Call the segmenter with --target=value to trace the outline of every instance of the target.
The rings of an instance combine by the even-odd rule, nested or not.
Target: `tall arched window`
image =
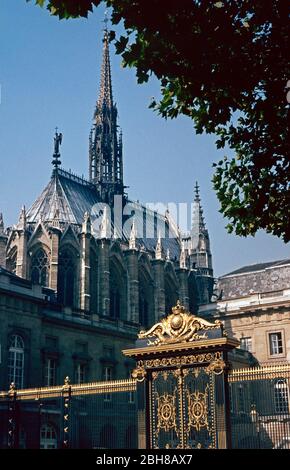
[[[90,264],[91,262],[90,271],[90,310],[95,313],[97,312],[98,289],[98,262],[96,254],[94,250],[90,250]]]
[[[24,376],[24,342],[21,336],[17,335],[12,335],[10,339],[9,345],[8,366],[8,380],[9,384],[14,383],[17,388],[23,388]]]
[[[119,319],[120,317],[120,294],[118,285],[114,284],[111,283],[110,290],[110,315],[112,318]]]
[[[40,448],[43,449],[56,449],[57,447],[57,434],[55,429],[52,425],[48,424],[44,424],[41,426],[40,433]]]
[[[280,379],[275,382],[274,396],[275,402],[275,412],[278,413],[287,413],[288,415],[289,409],[289,405],[288,390],[287,383],[285,379]]]
[[[126,274],[120,262],[114,259],[110,263],[110,317],[116,319],[123,319],[125,315],[125,311],[126,291]]]
[[[59,302],[65,305],[70,306],[74,306],[75,277],[75,261],[72,253],[69,249],[65,249],[61,251],[59,258],[58,275],[58,298]]]
[[[142,326],[146,328],[152,325],[154,321],[153,304],[154,295],[153,288],[153,280],[150,271],[150,266],[149,262],[144,254],[139,263],[138,270],[139,292],[139,321]]]
[[[43,285],[44,286],[48,286],[49,278],[49,262],[47,253],[41,248],[40,247],[33,255],[31,261],[31,279],[32,283],[37,284]]]

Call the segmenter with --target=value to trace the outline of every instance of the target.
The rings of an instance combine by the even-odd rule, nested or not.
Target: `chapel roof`
[[[72,224],[81,227],[84,217],[85,212],[92,213],[93,206],[98,203],[102,203],[95,185],[88,181],[62,169],[53,170],[50,181],[40,195],[35,201],[27,212],[26,219],[28,225],[35,225],[40,221],[51,224],[57,215],[59,223],[65,225]],[[180,250],[179,234],[176,227],[166,217],[159,213],[148,209],[140,203],[128,200],[131,214],[123,217],[123,233],[117,229],[116,238],[129,240],[131,225],[130,223],[124,223],[128,219],[133,216],[136,226],[139,227],[139,237],[137,232],[137,247],[154,252],[159,234],[159,227],[164,228],[161,232],[162,245],[165,255],[169,249],[169,258],[179,260]],[[146,227],[145,237],[143,235],[143,227]]]

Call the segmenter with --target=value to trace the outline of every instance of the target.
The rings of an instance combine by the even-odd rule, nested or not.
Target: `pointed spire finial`
[[[54,143],[54,150],[52,163],[56,171],[61,164],[60,157],[60,146],[62,142],[62,137],[63,137],[62,133],[58,133],[58,129],[57,126],[55,130]]]
[[[110,223],[107,206],[105,206],[103,213],[102,220],[100,226],[100,238],[105,239],[111,238],[110,237],[111,233],[110,232]]]
[[[129,249],[132,250],[136,250],[136,244],[137,232],[135,224],[135,219],[133,219],[133,221],[130,234],[129,245]]]
[[[186,269],[186,257],[185,244],[183,240],[182,240],[180,256],[179,264],[181,269]]]
[[[155,259],[163,259],[162,246],[161,237],[161,233],[159,230],[158,238],[155,250]]]
[[[195,196],[193,204],[192,221],[192,227],[191,231],[192,237],[192,244],[195,245],[198,243],[199,234],[203,233],[205,229],[206,231],[205,224],[203,214],[203,210],[201,205],[201,201],[199,191],[199,187],[198,182],[196,182],[195,187]],[[192,246],[193,250],[196,247]]]
[[[17,228],[21,230],[25,230],[26,226],[26,210],[25,206],[23,206],[20,213],[19,220],[17,226]]]
[[[82,226],[82,233],[87,234],[91,234],[91,222],[89,213],[86,211],[85,210],[83,223]]]
[[[113,96],[112,92],[111,71],[110,59],[109,44],[109,35],[107,27],[108,18],[104,19],[105,26],[103,40],[103,55],[101,73],[101,77],[99,97],[97,103],[97,108],[95,114],[96,115],[98,107],[101,110],[103,106],[107,106],[110,109],[113,105]]]

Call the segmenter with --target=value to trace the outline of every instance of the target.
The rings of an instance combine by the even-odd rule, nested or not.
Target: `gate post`
[[[132,378],[136,380],[137,384],[136,394],[137,398],[137,415],[138,449],[143,449],[150,448],[148,438],[149,436],[147,432],[148,425],[147,418],[149,415],[147,396],[148,394],[148,383],[145,379],[146,375],[146,371],[142,368],[137,367],[132,373]]]
[[[238,346],[239,342],[232,338],[228,338],[219,319],[213,323],[191,314],[178,302],[169,316],[161,320],[148,330],[139,333],[135,348],[124,350],[123,354],[136,360],[136,367],[131,375],[138,381],[139,397],[142,389],[142,395],[145,399],[144,403],[138,405],[139,444],[149,449],[174,448],[227,448],[229,443],[229,413],[227,383],[227,352]]]
[[[19,438],[18,434],[19,428],[18,418],[19,418],[17,411],[17,395],[16,388],[14,382],[12,382],[9,389],[8,394],[8,429],[7,446],[11,449],[18,448],[19,442]]]
[[[67,450],[70,446],[71,428],[70,418],[71,418],[70,414],[71,410],[70,408],[71,402],[71,388],[70,381],[69,377],[65,377],[64,384],[62,388],[63,404],[63,448]]]

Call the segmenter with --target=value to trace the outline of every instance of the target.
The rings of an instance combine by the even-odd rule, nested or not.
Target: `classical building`
[[[211,316],[222,320],[228,333],[240,340],[240,350],[248,351],[261,365],[270,363],[290,361],[290,259],[286,260],[256,264],[243,267],[221,277],[218,280],[215,292],[216,302],[200,307],[200,315]],[[241,352],[237,350],[237,355]]]
[[[60,148],[63,135],[56,131],[54,140],[53,167],[51,178],[43,191],[27,211],[23,205],[17,225],[5,229],[2,215],[0,215],[1,315],[1,337],[2,355],[1,388],[5,389],[12,380],[20,387],[63,383],[64,376],[70,375],[74,381],[96,380],[127,375],[126,365],[120,355],[121,349],[134,341],[140,326],[147,328],[168,312],[178,299],[192,312],[196,312],[199,304],[208,303],[212,295],[213,275],[209,238],[203,216],[198,186],[196,186],[190,235],[183,238],[168,211],[163,215],[129,199],[123,179],[123,158],[122,137],[117,124],[117,108],[113,100],[108,33],[105,29],[103,43],[103,57],[99,96],[97,100],[89,140],[89,180],[84,179],[60,168]]]

